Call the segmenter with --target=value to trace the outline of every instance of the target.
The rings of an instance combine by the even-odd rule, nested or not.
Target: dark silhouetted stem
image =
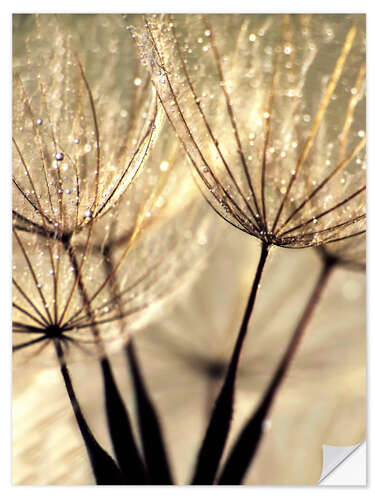
[[[335,260],[327,259],[324,264],[319,277],[300,320],[289,343],[285,353],[273,377],[265,395],[255,413],[246,424],[232,449],[219,478],[218,484],[227,485],[237,485],[241,483],[255,455],[262,436],[264,422],[268,414],[280,386],[294,357],[303,336],[310,321],[335,264]]]
[[[92,433],[83,415],[74,390],[71,379],[65,360],[62,348],[59,341],[55,341],[54,343],[62,374],[66,388],[75,416],[78,425],[86,447],[97,484],[102,485],[114,485],[125,484],[122,474],[115,462],[105,450],[99,445]]]
[[[129,363],[136,396],[138,419],[144,455],[148,473],[151,484],[158,485],[169,485],[173,483],[164,443],[159,419],[153,404],[148,394],[138,362],[135,349],[131,340],[125,349]]]
[[[263,242],[259,262],[244,315],[223,386],[216,401],[206,433],[199,454],[192,484],[197,485],[204,485],[213,484],[229,431],[233,409],[234,392],[237,369],[243,344],[245,339],[249,321],[254,307],[255,301],[261,278],[269,250],[269,245]]]
[[[113,447],[118,463],[125,478],[126,484],[140,485],[147,484],[146,473],[145,468],[134,438],[127,410],[116,385],[109,362],[107,358],[102,358],[101,365],[104,382],[107,420]]]
[[[95,317],[91,307],[90,300],[83,282],[80,275],[79,268],[74,249],[68,239],[66,243],[66,247],[77,278],[78,287],[83,301],[86,312],[92,323],[91,329],[94,337],[97,341],[98,354],[101,359],[101,367],[103,376],[105,395],[105,403],[107,420],[113,447],[117,460],[123,474],[126,484],[134,484],[139,485],[146,484],[146,475],[145,468],[137,447],[132,431],[130,422],[125,404],[122,400],[116,385],[109,362],[105,354],[104,346],[98,329],[95,325]],[[109,273],[113,270],[110,266]]]

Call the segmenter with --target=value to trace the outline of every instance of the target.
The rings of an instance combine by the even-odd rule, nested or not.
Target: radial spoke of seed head
[[[93,120],[96,144],[96,183],[94,201],[94,208],[93,212],[95,212],[97,208],[99,189],[99,184],[101,164],[101,149],[99,129],[96,111],[93,95],[82,64],[77,56],[77,60],[82,78],[86,89],[87,94],[89,99],[91,112]]]
[[[13,327],[16,328],[23,328],[25,332],[33,334],[38,333],[42,333],[46,330],[44,325],[40,326],[37,326],[21,322],[22,321],[12,321],[12,330],[13,332]]]
[[[58,202],[58,212],[57,231],[60,237],[63,231],[64,210],[63,199],[63,190],[61,189],[62,183],[61,172],[59,168],[56,168],[57,173],[56,194]],[[44,99],[45,111],[50,127],[52,134],[52,140],[54,148],[54,157],[57,162],[62,160],[64,156],[62,152],[58,152],[57,146],[57,142],[54,125],[51,119],[49,110],[48,99],[45,93],[43,84],[41,82],[40,86],[40,90],[41,94]],[[56,264],[56,268],[54,274],[55,281],[54,286],[54,312],[55,322],[57,322],[57,310],[58,306],[57,301],[57,289],[58,279],[59,259]],[[38,137],[40,137],[39,129],[40,128],[36,127],[36,132]]]
[[[180,107],[175,93],[172,86],[167,71],[165,75],[169,90],[174,102],[176,103],[177,112],[181,118],[181,122],[185,131],[189,137],[189,141],[194,150],[198,155],[202,163],[206,166],[207,162],[204,157],[202,151],[198,146],[188,125]],[[192,162],[200,178],[209,190],[212,188],[210,183],[203,174],[196,161],[188,149],[184,139],[182,138],[168,112],[162,95],[160,95],[160,90],[154,81],[155,85],[162,104],[167,116],[182,144],[188,156]],[[209,171],[217,187],[225,196],[235,206],[237,211],[241,214],[248,225],[254,226],[254,225],[243,212],[233,198],[229,194],[212,170]],[[162,56],[158,48],[147,19],[145,17],[145,24],[154,50],[160,63],[160,66],[164,68],[165,66]],[[221,197],[214,192],[213,194],[220,204],[221,202]],[[234,213],[234,217],[238,219],[238,215]],[[243,225],[242,221],[238,220],[242,226]]]
[[[350,239],[344,244],[340,245],[338,249],[335,249],[335,255],[338,255],[342,260],[347,254],[352,253],[360,253],[362,252],[358,252],[358,246],[353,245],[353,243]],[[361,231],[358,233],[351,235],[351,237],[359,236],[365,233],[367,231],[363,230],[365,231]],[[329,250],[326,247],[325,250]],[[365,243],[365,238],[364,240],[364,245]]]
[[[102,316],[106,314],[109,314],[113,311],[104,311],[104,314],[100,312],[103,308],[105,310],[109,306],[119,301],[119,299],[128,293],[134,288],[153,272],[153,268],[150,268],[147,272],[142,275],[138,280],[128,287],[121,292],[113,296],[111,300],[95,308],[95,315],[101,314]],[[72,329],[82,321],[86,319],[86,314],[82,315],[77,317],[76,315],[71,316],[70,319],[62,326]],[[133,296],[129,300],[122,302],[123,306],[127,306],[133,299]]]
[[[92,217],[88,225],[89,226],[88,233],[83,253],[80,264],[75,267],[75,279],[70,292],[66,301],[65,306],[61,315],[58,321],[58,324],[62,324],[65,316],[71,304],[73,297],[75,291],[80,282],[82,284],[82,275],[83,267],[86,261],[88,253],[91,240],[92,233],[94,225],[96,218]],[[74,251],[70,241],[69,241],[67,246],[69,255]]]
[[[48,338],[44,335],[42,335],[42,336],[32,340],[19,344],[14,345],[12,349],[14,351],[16,351],[29,346],[32,345],[33,345],[47,339]]]
[[[356,27],[352,26],[347,35],[342,49],[337,61],[329,82],[320,103],[318,110],[316,114],[308,137],[305,143],[295,169],[291,177],[273,223],[272,232],[275,232],[276,228],[292,187],[301,168],[302,167],[315,140],[316,135],[319,129],[332,95],[340,78],[348,55],[351,49],[356,33]]]
[[[173,128],[183,147],[197,174],[213,197],[221,205],[221,198],[216,192],[212,192],[211,186],[201,171],[198,165],[188,149],[184,141],[178,132],[175,125],[168,112],[162,99],[160,98],[164,110]],[[257,233],[259,232],[258,228],[252,223],[240,209],[232,213],[234,219],[238,222],[238,226],[234,224],[218,211],[202,189],[199,183],[194,179],[196,184],[206,200],[215,211],[226,220],[236,227],[246,232],[248,231],[249,227]],[[226,195],[226,191],[219,180],[215,176],[213,171],[207,167],[215,182]],[[241,212],[244,217],[243,220],[237,212]],[[193,142],[193,138],[189,129],[188,132]],[[180,111],[182,117],[183,119],[182,111]],[[179,106],[177,102],[177,110]],[[231,197],[227,197],[233,201]]]
[[[89,322],[82,324],[76,324],[73,326],[68,326],[64,327],[66,331],[76,329],[78,330],[96,326],[112,322],[122,319],[127,318],[140,312],[146,309],[151,305],[164,298],[169,291],[169,289],[157,293],[153,296],[152,300],[146,301],[141,304],[141,305],[133,307],[132,309],[128,309],[124,312],[103,320],[90,320]]]
[[[272,111],[274,103],[274,99],[279,78],[279,69],[281,58],[281,51],[276,55],[276,60],[273,66],[272,82],[267,109],[265,116],[265,136],[262,157],[261,186],[261,192],[262,212],[263,224],[266,232],[268,232],[267,216],[266,209],[266,198],[265,194],[266,184],[266,174],[267,160],[266,156],[269,145],[271,134],[271,121]]]
[[[362,186],[362,187],[343,200],[339,202],[332,207],[311,218],[288,230],[283,232],[280,236],[281,239],[286,235],[311,223],[312,222],[317,221],[321,218],[331,213],[346,204],[366,190],[366,186]]]
[[[245,176],[254,201],[256,213],[259,215],[260,211],[247,164],[245,158],[237,124],[232,105],[227,89],[220,56],[212,28],[208,21],[207,16],[203,15],[202,17],[205,25],[210,32],[209,37],[216,67],[219,75],[220,81],[222,83],[221,88],[224,94],[228,113],[231,123],[232,129],[238,149],[237,149]]]
[[[46,234],[43,227],[17,212],[17,211],[13,209],[12,214],[18,221],[26,224],[31,227],[29,229],[25,226],[17,226],[16,229],[34,234],[37,234],[45,237],[49,239],[54,239],[56,235],[55,231],[51,230]],[[18,189],[20,190],[20,188],[17,184],[13,178],[13,181]]]
[[[85,341],[81,339],[78,340],[72,337],[65,335],[64,336],[64,337],[67,342],[66,344],[68,347],[69,343],[73,344],[75,348],[81,351],[84,355],[88,356],[92,356],[92,352],[84,347],[82,344],[93,343],[95,342],[93,341]]]
[[[57,319],[56,312],[57,286],[56,276],[55,261],[54,263],[52,248],[53,240],[49,240],[47,237],[47,247],[50,260],[51,267],[52,273],[51,277],[52,277],[54,292],[54,301],[55,323]],[[12,140],[14,144],[20,157],[21,161],[33,192],[37,193],[36,189],[29,170],[26,163],[21,151],[15,139]],[[46,236],[49,232],[46,226],[46,222],[44,217],[42,208],[38,196],[36,196],[37,208],[38,211],[41,216],[43,226]]]
[[[142,227],[147,214],[150,209],[150,205],[154,204],[155,198],[155,194],[160,187],[157,183],[154,189],[150,196],[146,201],[144,205],[142,210],[139,212],[133,232],[122,254],[110,273],[106,277],[101,284],[90,298],[87,298],[88,303],[91,305],[98,296],[105,288],[109,284],[116,274],[118,270],[123,263],[133,247],[137,237]],[[78,316],[83,310],[85,306],[83,306],[72,316],[74,317]],[[160,183],[165,182],[164,179],[159,181]]]
[[[128,165],[120,177],[120,178],[115,186],[100,208],[96,211],[95,216],[99,216],[105,208],[120,186],[129,170],[136,161],[138,153],[141,151],[142,151],[141,155],[140,159],[138,161],[130,180],[127,184],[121,196],[123,198],[131,184],[132,181],[135,177],[139,171],[143,164],[145,158],[150,148],[152,142],[153,136],[153,131],[158,111],[157,102],[155,100],[155,108],[153,116],[147,129],[144,135],[141,140],[140,140],[136,149],[132,156]],[[143,150],[143,152],[142,148],[147,139],[147,142]]]
[[[228,218],[221,212],[219,210],[209,198],[206,193],[197,181],[196,184],[202,195],[211,208],[221,217],[230,224],[234,227],[248,234],[249,229],[249,225],[246,221],[238,222],[238,213],[236,217],[236,215],[231,213],[236,223]],[[250,225],[251,230],[256,234],[260,234],[258,230],[255,226]],[[218,200],[214,197],[217,202]]]
[[[40,324],[44,324],[45,326],[49,325],[47,320],[35,305],[33,302],[23,290],[15,279],[16,278],[12,278],[12,281],[17,290],[22,296],[26,301],[38,315],[43,323]]]
[[[339,237],[334,239],[328,240],[324,243],[327,244],[345,240],[351,238],[362,235],[366,233],[366,230],[364,230],[348,235]]]
[[[103,342],[101,336],[100,332],[97,327],[95,323],[95,315],[90,301],[88,295],[86,288],[83,282],[82,277],[75,254],[74,249],[70,242],[68,242],[67,249],[72,266],[78,280],[78,289],[83,302],[83,306],[86,312],[87,317],[90,321],[89,327],[95,340],[95,344],[97,348],[97,352],[100,359],[105,359],[106,354]]]
[[[15,236],[22,253],[26,261],[29,270],[36,288],[40,297],[49,322],[52,323],[52,318],[43,293],[36,277],[36,275],[30,260],[24,247],[20,238],[17,233],[18,232],[14,229],[13,228],[13,233]]]
[[[234,185],[238,193],[244,202],[247,208],[252,216],[254,220],[255,225],[257,225],[257,219],[255,214],[244,194],[240,188],[235,178],[233,173],[228,164],[222,152],[218,141],[214,135],[211,127],[208,122],[208,120],[202,109],[200,102],[193,83],[188,71],[186,64],[182,55],[180,45],[176,35],[174,25],[172,25],[172,31],[174,39],[177,49],[179,58],[181,62],[185,76],[192,94],[194,102],[198,109],[200,115],[203,120],[208,133],[218,153],[227,173]],[[208,165],[207,167],[211,172],[211,169]]]
[[[12,307],[13,307],[18,310],[25,315],[34,321],[38,324],[44,327],[46,326],[46,325],[45,321],[41,321],[35,316],[28,311],[25,310],[25,309],[18,305],[14,302],[12,302]]]
[[[131,107],[127,122],[127,128],[123,136],[123,141],[119,148],[118,152],[116,154],[116,161],[120,164],[122,161],[122,159],[125,155],[130,143],[131,138],[133,137],[132,133],[136,128],[136,118],[138,114],[138,110],[143,109],[144,104],[148,96],[147,91],[149,88],[150,81],[150,77],[148,74],[144,85],[136,86],[136,96]],[[136,138],[136,144],[140,144],[139,143],[143,134],[143,130],[139,130],[138,136]],[[141,62],[137,59],[136,64],[136,69],[133,74],[138,74]]]
[[[279,235],[282,230],[300,211],[306,204],[312,200],[315,196],[337,173],[341,172],[366,145],[366,140],[364,137],[353,149],[349,155],[333,169],[331,173],[305,198],[292,212],[279,228],[276,234]]]
[[[37,207],[34,203],[26,194],[15,178],[13,176],[12,181],[13,183],[21,194],[25,199],[31,206],[36,214],[38,213],[40,214],[42,219],[45,218],[49,224],[53,225],[53,221],[47,217],[46,216],[45,214],[39,212],[39,207]],[[48,234],[48,230],[44,229],[43,230]],[[21,154],[20,150],[18,148],[18,152]],[[16,142],[13,143],[16,144]]]
[[[344,229],[353,225],[365,219],[367,214],[362,214],[355,218],[347,220],[341,223],[327,228],[322,230],[318,230],[313,232],[300,234],[302,235],[289,237],[289,239],[297,242],[301,242],[305,241],[310,242],[311,238],[315,238],[320,235],[327,235],[323,238],[328,238],[330,233],[332,233],[339,229]],[[285,241],[288,242],[288,238],[286,238]],[[322,242],[317,242],[317,244],[321,244]],[[324,239],[323,243],[325,243]]]
[[[366,66],[364,62],[360,68],[353,88],[351,89],[352,95],[348,105],[346,116],[344,121],[344,125],[341,133],[339,137],[339,142],[340,146],[339,151],[339,158],[338,156],[339,164],[345,158],[347,146],[347,137],[353,122],[353,117],[356,107],[360,100],[359,98],[360,94],[360,88],[364,79],[366,72]]]
[[[48,196],[48,200],[51,212],[54,213],[54,211],[50,189],[50,182],[48,177],[46,160],[43,149],[43,143],[39,129],[36,122],[35,116],[32,110],[30,99],[25,90],[20,76],[16,73],[15,77],[21,90],[23,97],[23,101],[30,116],[32,122],[34,134],[38,141],[39,149],[41,160],[43,172],[43,176],[46,186]],[[42,211],[41,214],[42,217]]]

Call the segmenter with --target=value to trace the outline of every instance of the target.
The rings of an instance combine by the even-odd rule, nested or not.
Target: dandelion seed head
[[[203,191],[207,190],[210,202],[225,219],[245,232],[276,245],[298,248],[319,245],[340,237],[345,237],[363,229],[365,224],[364,179],[354,167],[358,151],[364,152],[363,135],[356,132],[364,127],[364,92],[352,93],[351,89],[363,88],[365,81],[362,69],[364,49],[360,34],[364,28],[361,16],[347,16],[343,24],[333,19],[327,24],[327,17],[313,16],[307,25],[303,15],[290,18],[280,15],[250,18],[244,14],[230,27],[231,37],[224,36],[229,29],[227,17],[207,17],[204,23],[199,17],[180,17],[174,21],[176,37],[163,29],[165,23],[159,16],[146,18],[153,38],[140,29],[140,38],[154,59],[143,59],[167,112],[185,148],[200,174],[197,178]],[[170,74],[170,87],[161,87],[149,61],[162,57],[165,70]],[[212,47],[200,64],[196,63],[198,56],[196,41],[201,37],[202,29],[209,29]],[[205,109],[196,107],[201,101],[202,87],[210,99]],[[209,187],[204,183],[202,159],[212,177]],[[183,110],[183,119],[170,108],[171,96],[178,107]],[[191,54],[185,52],[181,61],[183,47],[191,47]],[[268,22],[267,29],[260,23]]]

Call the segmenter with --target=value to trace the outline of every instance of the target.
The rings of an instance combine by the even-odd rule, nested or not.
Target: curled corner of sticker
[[[319,481],[320,482],[324,479],[341,463],[359,447],[363,443],[361,443],[351,446],[332,446],[323,444],[322,447],[323,460],[322,461],[322,470],[321,475]]]

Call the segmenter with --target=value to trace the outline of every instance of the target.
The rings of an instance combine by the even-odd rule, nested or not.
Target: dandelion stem
[[[93,335],[96,342],[104,384],[106,416],[112,443],[116,458],[123,474],[125,483],[138,485],[145,484],[147,481],[145,468],[134,438],[128,413],[125,403],[122,399],[116,384],[111,368],[110,364],[106,355],[104,346],[91,305],[86,289],[79,273],[79,268],[73,247],[68,243],[67,247],[71,263],[78,278],[78,286]]]
[[[252,314],[258,289],[269,250],[269,245],[263,241],[259,262],[242,322],[226,375],[224,383],[215,404],[207,430],[199,454],[192,484],[197,485],[202,485],[213,484],[229,431],[233,411],[234,389],[237,369],[242,348],[246,335],[249,321]]]
[[[145,468],[142,459],[139,454],[133,434],[127,410],[116,385],[109,362],[107,358],[101,359],[101,365],[104,381],[107,417],[113,448],[120,467],[124,475],[127,484],[140,485],[146,484],[147,481]]]
[[[62,374],[66,388],[75,416],[78,425],[82,436],[85,443],[93,471],[97,484],[102,485],[115,485],[124,484],[124,479],[118,467],[114,461],[100,445],[96,440],[91,431],[83,415],[74,390],[69,371],[67,367],[64,354],[60,343],[57,339],[54,343]]]
[[[327,257],[325,261],[313,291],[285,352],[262,400],[256,411],[245,425],[241,433],[232,449],[219,478],[218,484],[229,485],[236,485],[241,483],[256,453],[262,436],[264,423],[279,389],[285,377],[308,326],[323,291],[334,268],[336,263],[336,259]]]
[[[167,456],[158,415],[147,391],[139,365],[133,343],[130,341],[125,349],[126,355],[129,362],[131,374],[133,381],[136,397],[138,418],[145,460],[151,484],[158,485],[171,485],[173,482]]]

